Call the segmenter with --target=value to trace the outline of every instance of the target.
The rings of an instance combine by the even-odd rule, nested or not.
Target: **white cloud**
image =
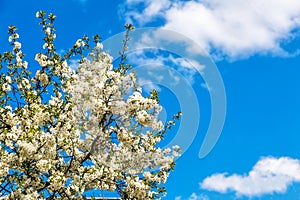
[[[198,195],[196,193],[192,193],[188,200],[209,200],[209,197],[205,195],[202,194]]]
[[[141,24],[145,24],[145,23],[149,22],[155,18],[164,14],[164,11],[170,7],[171,3],[169,0],[142,0],[126,0],[126,4],[131,11],[126,10],[126,19],[128,23],[133,23],[133,20],[137,21]],[[145,7],[142,11],[143,12],[138,12],[134,9],[139,6]]]
[[[213,88],[208,85],[208,83],[201,83],[200,86],[205,89],[209,91],[209,92],[213,91]]]
[[[138,83],[143,89],[143,91],[147,92],[145,93],[150,93],[153,89],[159,92],[161,91],[161,90],[160,86],[156,84],[156,83],[151,80],[148,80],[140,78],[138,79]]]
[[[152,56],[149,56],[145,54],[148,53],[144,51],[146,50],[141,49],[143,50],[136,50],[134,53],[127,55],[128,62],[132,64],[135,64],[140,66],[144,65],[148,65],[159,66],[164,65],[166,58],[165,58],[157,53],[157,50],[149,50],[148,54],[150,52]]]
[[[190,198],[185,198],[183,199],[182,196],[179,196],[175,197],[175,199],[174,200],[209,200],[209,197],[207,195],[201,194],[192,193],[189,197]]]
[[[137,50],[134,54],[130,54],[127,56],[128,62],[134,65],[137,65],[137,67],[142,66],[148,66],[152,68],[152,70],[154,69],[159,70],[163,67],[169,68],[169,66],[173,66],[174,69],[182,75],[183,75],[186,80],[191,84],[195,84],[195,80],[194,79],[197,74],[202,74],[205,67],[205,66],[199,63],[195,60],[188,60],[184,58],[180,57],[175,57],[172,55],[165,55],[161,54],[155,50],[150,51],[149,49],[147,53],[151,52],[151,56],[147,55],[145,51],[143,50]],[[175,82],[172,82],[176,85],[180,80],[180,77],[179,77],[174,74],[169,74],[173,78]],[[160,78],[161,79],[165,78],[157,76],[156,79]],[[208,87],[204,87],[202,88],[209,89]],[[142,80],[144,84],[144,82],[146,81]]]
[[[292,54],[285,51],[281,44],[284,42],[290,42],[296,36],[297,32],[300,28],[300,0],[246,0],[242,1],[238,0],[206,0],[192,1],[168,0],[158,1],[147,0],[143,2],[135,0],[127,0],[127,4],[126,17],[127,21],[143,25],[160,17],[164,23],[163,28],[174,30],[191,38],[202,46],[207,51],[216,55],[223,56],[233,59],[250,56],[256,54],[270,54],[284,56]]]
[[[278,193],[282,193],[286,192],[288,186],[295,182],[300,182],[300,160],[294,159],[287,157],[276,158],[272,157],[266,157],[259,160],[253,168],[248,174],[244,175],[232,174],[234,175],[227,175],[227,173],[215,174],[209,177],[205,178],[201,184],[201,188],[212,191],[216,191],[221,193],[225,193],[230,191],[234,191],[238,195],[242,195],[251,197],[254,196],[260,196],[266,194]]]

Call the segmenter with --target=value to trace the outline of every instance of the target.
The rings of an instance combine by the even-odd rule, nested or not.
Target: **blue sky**
[[[23,51],[31,63],[30,67],[35,71],[34,55],[42,49],[42,33],[34,14],[39,10],[56,13],[57,17],[56,23],[57,35],[56,47],[60,52],[72,46],[76,40],[86,34],[92,36],[97,33],[105,40],[114,42],[112,36],[124,31],[124,23],[131,22],[136,28],[146,28],[139,35],[151,49],[140,49],[134,46],[128,60],[140,71],[145,91],[153,87],[159,90],[164,111],[162,115],[163,120],[179,110],[185,110],[181,125],[172,130],[162,145],[168,145],[178,141],[186,147],[166,185],[168,193],[166,200],[263,199],[300,199],[300,81],[299,77],[300,73],[300,2],[296,0],[243,0],[204,0],[200,1],[174,0],[117,0],[113,1],[93,0],[70,0],[66,1],[52,0],[37,1],[29,0],[19,0],[15,1],[1,0],[0,5],[0,51],[8,49],[7,34],[8,26],[12,24],[18,26]],[[213,127],[220,126],[224,123],[219,139],[209,154],[200,159],[199,151],[210,126]],[[162,41],[168,41],[172,44],[185,44],[187,37],[193,42],[187,43],[191,50],[191,54],[179,53],[182,47],[169,45],[167,51],[159,50]],[[171,30],[157,38],[144,35],[152,31],[160,31]],[[195,57],[195,45],[202,48]],[[220,93],[225,87],[226,101]],[[226,115],[224,122],[222,114],[226,108]],[[216,136],[220,133],[216,130],[212,134]],[[215,117],[213,108],[218,109]]]

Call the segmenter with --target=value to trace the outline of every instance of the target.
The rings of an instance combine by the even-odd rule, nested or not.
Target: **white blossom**
[[[2,86],[2,90],[5,91],[10,91],[11,90],[11,86],[7,83],[4,83]]]
[[[47,56],[40,53],[38,54],[36,54],[35,58],[36,62],[37,60],[41,66],[47,66],[49,64],[47,60]]]
[[[23,66],[26,70],[28,66],[28,62],[26,61],[23,62]]]
[[[41,82],[43,85],[47,85],[49,81],[48,76],[47,74],[43,73],[39,70],[36,72],[36,76],[37,80],[41,81]]]
[[[5,79],[8,83],[11,83],[11,77],[10,76],[6,76]]]
[[[141,87],[137,89],[135,72],[123,72],[112,64],[113,59],[108,53],[103,51],[103,45],[99,42],[90,54],[91,60],[85,58],[75,74],[68,63],[59,56],[54,57],[54,44],[50,42],[43,45],[51,54],[37,53],[35,59],[41,66],[33,77],[26,76],[27,62],[22,60],[21,43],[14,42],[17,65],[23,73],[3,76],[2,91],[9,91],[15,83],[18,87],[13,91],[21,98],[20,102],[11,102],[0,108],[1,127],[0,134],[0,154],[0,178],[0,185],[4,185],[7,180],[11,181],[12,186],[7,186],[9,192],[5,193],[0,188],[0,195],[7,199],[41,199],[45,198],[44,194],[55,194],[63,199],[84,199],[83,193],[92,189],[115,191],[117,189],[128,195],[128,199],[159,199],[162,195],[157,188],[165,183],[174,164],[174,158],[179,155],[179,146],[171,149],[159,149],[156,144],[161,141],[164,127],[162,122],[158,117],[161,107],[157,100],[143,96]],[[79,38],[73,47],[77,48],[87,45],[83,40]],[[51,36],[51,29],[44,27],[45,33]],[[35,17],[42,18],[41,13],[37,12]],[[47,93],[48,88],[53,90]],[[6,98],[10,97],[7,92]]]
[[[99,42],[98,43],[97,41],[96,46],[98,49],[103,49],[103,44]]]
[[[76,47],[78,48],[82,46],[82,40],[80,39],[78,39],[75,44],[75,48]]]
[[[11,42],[12,42],[13,38],[13,36],[9,36],[8,41]]]
[[[46,34],[49,35],[51,34],[51,28],[49,27],[47,27],[45,31]]]
[[[40,12],[38,12],[40,11],[36,12],[36,18],[39,18],[40,16]]]
[[[41,47],[44,49],[45,49],[49,46],[48,45],[47,43],[43,43],[45,44]]]
[[[15,39],[18,39],[19,38],[19,34],[15,33],[15,34],[9,36],[8,41],[11,42]]]
[[[20,42],[14,42],[14,49],[20,49],[21,47],[22,46]]]

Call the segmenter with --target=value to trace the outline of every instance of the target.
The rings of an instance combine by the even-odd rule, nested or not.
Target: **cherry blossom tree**
[[[180,150],[177,145],[171,149],[160,149],[157,144],[163,139],[164,135],[181,113],[174,115],[173,119],[164,125],[157,116],[161,110],[157,92],[153,90],[149,96],[144,96],[141,89],[136,82],[136,76],[130,65],[126,64],[126,44],[129,40],[128,33],[133,29],[133,25],[126,25],[126,35],[124,41],[124,49],[121,53],[121,61],[117,66],[113,66],[113,59],[108,53],[104,51],[98,35],[94,36],[94,47],[90,46],[89,38],[85,36],[77,41],[63,56],[57,53],[55,47],[55,29],[53,24],[56,18],[54,14],[46,15],[45,11],[39,11],[36,15],[40,22],[44,36],[43,51],[37,53],[35,59],[40,67],[34,74],[24,56],[16,27],[9,26],[9,41],[13,49],[0,54],[0,190],[0,199],[86,199],[85,192],[95,189],[117,192],[122,199],[160,199],[166,192],[163,186],[170,172],[175,167],[174,158],[179,155]],[[75,55],[80,57],[79,66],[76,71],[72,70],[68,64]]]

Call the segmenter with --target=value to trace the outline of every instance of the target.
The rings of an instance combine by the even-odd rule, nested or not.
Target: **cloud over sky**
[[[276,158],[272,157],[266,157],[258,161],[253,168],[248,174],[244,175],[232,174],[234,175],[228,175],[225,173],[215,174],[204,179],[201,185],[202,189],[224,193],[232,191],[236,192],[237,195],[242,195],[251,197],[254,196],[260,196],[265,194],[282,193],[286,192],[288,186],[295,182],[300,182],[300,160],[294,159],[287,157]]]
[[[162,27],[176,31],[185,35],[191,38],[197,42],[207,51],[216,55],[223,56],[233,59],[259,54],[270,54],[284,56],[292,55],[295,52],[287,52],[282,45],[291,42],[296,35],[299,35],[300,25],[300,0],[246,0],[242,1],[238,0],[209,0],[195,1],[163,0],[157,1],[147,0],[143,1],[139,0],[126,0],[126,20],[131,23],[145,26],[150,22],[160,19],[163,23]]]
[[[203,194],[201,194],[197,195],[196,193],[192,193],[189,198],[185,199],[184,199],[180,196],[177,197],[173,200],[209,200],[209,197]]]

